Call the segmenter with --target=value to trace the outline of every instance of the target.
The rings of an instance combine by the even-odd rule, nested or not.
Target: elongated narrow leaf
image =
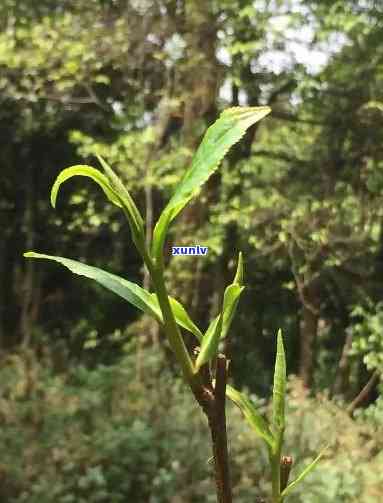
[[[124,185],[120,179],[112,169],[101,156],[97,155],[97,157],[105,172],[115,192],[119,197],[125,211],[126,211],[128,219],[130,220],[136,233],[143,233],[144,226],[142,217],[131,196],[129,192]]]
[[[275,442],[273,435],[266,420],[260,415],[252,401],[242,393],[227,385],[226,388],[226,394],[230,400],[238,406],[251,427],[255,430],[256,434],[260,437],[267,443],[269,447],[273,449]]]
[[[202,366],[217,355],[219,342],[222,328],[222,320],[223,318],[222,313],[214,319],[210,324],[207,330],[202,339],[200,351],[196,360],[195,365],[195,372],[199,372],[198,371]]]
[[[45,259],[57,262],[66,267],[75,274],[86,277],[95,281],[124,299],[145,313],[155,318],[162,324],[163,320],[157,297],[156,295],[146,291],[138,285],[101,269],[70,259],[42,254],[33,252],[26,252],[23,256],[27,258]],[[192,321],[183,306],[176,299],[170,298],[170,303],[177,323],[182,327],[194,334],[198,339],[202,339],[202,334]]]
[[[76,166],[69,167],[61,171],[57,177],[51,190],[51,205],[55,208],[59,190],[62,184],[69,179],[75,176],[82,176],[90,178],[100,186],[109,200],[118,207],[122,207],[122,204],[118,196],[115,192],[106,176],[96,169],[90,166],[84,165],[74,165]]]
[[[321,451],[311,464],[308,465],[295,480],[290,483],[284,490],[281,495],[282,499],[289,495],[298,484],[314,469],[320,460],[323,456],[326,450],[328,449],[329,445],[326,445]]]
[[[277,339],[277,351],[274,376],[273,395],[273,417],[272,424],[276,431],[283,431],[285,424],[285,405],[286,383],[286,363],[285,354],[281,330],[279,329]]]
[[[142,311],[152,316],[161,321],[161,313],[158,304],[151,294],[136,284],[103,270],[71,259],[32,252],[28,252],[23,255],[27,258],[45,259],[57,262],[66,267],[72,272],[77,275],[84,276],[95,281],[126,300]]]
[[[190,169],[186,172],[169,202],[163,211],[155,227],[152,252],[154,257],[158,257],[162,251],[163,245],[169,224],[197,193],[201,187],[215,171],[230,148],[241,139],[249,127],[267,115],[272,110],[268,107],[234,107],[224,111],[213,125],[209,127],[193,159]]]

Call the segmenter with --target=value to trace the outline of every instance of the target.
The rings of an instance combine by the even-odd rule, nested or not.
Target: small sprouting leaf
[[[285,405],[286,383],[286,360],[281,330],[279,329],[277,339],[277,351],[274,376],[273,393],[273,415],[272,424],[274,429],[279,432],[283,431],[285,426]]]
[[[200,342],[202,341],[203,335],[199,329],[194,323],[191,319],[183,306],[180,302],[173,298],[169,296],[170,305],[175,318],[178,324],[187,330],[195,335]]]
[[[243,282],[243,263],[242,252],[239,253],[237,268],[233,283],[226,288],[224,296],[223,309],[223,317],[221,338],[225,338],[229,331],[232,321],[234,317],[239,300],[241,294],[244,289]]]
[[[116,275],[110,273],[103,270],[71,259],[32,252],[25,252],[24,257],[28,258],[45,259],[57,262],[66,267],[75,274],[86,277],[95,281],[124,299],[145,313],[153,317],[163,324],[163,319],[158,300],[156,295],[145,290],[138,285]],[[170,302],[176,321],[179,325],[192,333],[198,338],[202,338],[202,334],[192,321],[183,306],[175,299],[170,297]]]
[[[207,331],[203,337],[201,344],[201,348],[195,364],[196,372],[200,369],[202,365],[206,363],[215,357],[217,353],[220,340],[226,337],[229,331],[239,300],[240,295],[245,288],[238,283],[243,281],[243,266],[241,254],[239,256],[237,269],[233,284],[229,285],[225,290],[222,310],[221,314],[214,319],[210,324]]]
[[[76,166],[69,167],[61,171],[54,183],[51,190],[51,205],[55,208],[58,193],[61,185],[70,178],[77,176],[84,176],[90,178],[98,184],[104,192],[108,199],[114,204],[119,207],[123,206],[118,196],[112,187],[107,177],[93,167],[85,165],[74,165]]]
[[[282,499],[289,495],[296,486],[314,469],[324,454],[327,449],[328,449],[329,445],[326,445],[321,451],[311,464],[308,465],[295,480],[290,483],[284,490],[281,495]]]
[[[167,205],[163,211],[154,229],[152,255],[157,258],[161,254],[168,227],[171,222],[193,197],[197,194],[201,187],[215,171],[230,148],[241,139],[249,127],[267,115],[272,110],[268,107],[234,107],[223,111],[218,120],[208,128],[200,145],[192,161],[191,167],[187,170]]]
[[[254,429],[258,436],[262,438],[272,450],[274,447],[275,441],[272,433],[266,420],[260,415],[252,401],[242,393],[227,385],[226,388],[226,394],[231,401],[237,405],[252,428]]]
[[[195,365],[195,372],[197,373],[202,366],[203,365],[216,356],[218,349],[219,342],[222,329],[222,313],[211,322],[207,330],[202,339],[200,351],[196,360]]]
[[[142,217],[131,196],[129,192],[124,185],[120,179],[112,169],[100,155],[96,155],[106,174],[115,192],[118,196],[127,215],[128,220],[136,233],[143,233],[144,226]]]

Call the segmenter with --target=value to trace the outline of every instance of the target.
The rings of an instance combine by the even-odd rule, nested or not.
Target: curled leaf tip
[[[95,155],[102,167],[104,167],[105,163],[105,161],[102,157],[102,156],[96,153],[95,154]]]
[[[56,204],[58,191],[52,189],[56,188],[55,185],[52,188],[50,196],[50,201],[52,208],[56,209]]]
[[[234,280],[233,284],[234,283],[239,285],[243,285],[243,274],[244,276],[243,267],[243,256],[242,252],[239,252],[239,254],[237,268]]]
[[[110,184],[107,178],[99,170],[87,165],[74,165],[61,171],[57,177],[52,187],[50,199],[52,207],[55,208],[58,194],[62,184],[73,177],[80,176],[91,178],[103,191],[109,200],[118,207],[121,207],[121,203],[118,196]]]

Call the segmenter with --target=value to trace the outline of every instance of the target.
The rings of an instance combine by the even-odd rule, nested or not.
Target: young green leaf
[[[155,318],[159,323],[163,324],[163,320],[157,297],[156,295],[148,292],[136,284],[98,268],[70,259],[31,252],[25,252],[24,257],[28,258],[45,259],[57,262],[66,267],[72,272],[77,275],[84,276],[95,281],[124,299],[145,313]],[[192,321],[183,306],[175,298],[170,298],[170,303],[177,323],[182,327],[194,334],[198,339],[202,339],[202,334]]]
[[[122,183],[112,170],[102,158],[98,157],[102,165],[108,176],[106,176],[96,169],[85,165],[77,165],[64,169],[58,176],[55,181],[51,191],[51,204],[55,208],[58,193],[62,183],[75,176],[86,176],[96,182],[102,189],[111,202],[123,210],[127,217],[132,234],[133,240],[140,252],[145,255],[145,246],[144,227],[142,218],[130,195]]]
[[[243,281],[243,263],[241,253],[239,256],[237,269],[233,284],[229,285],[226,289],[224,295],[223,306],[222,313],[211,322],[206,333],[203,337],[200,351],[195,364],[196,371],[198,371],[202,365],[208,362],[216,356],[218,349],[219,341],[227,335],[234,317],[239,298],[244,288],[239,283]]]
[[[222,329],[222,322],[223,318],[222,313],[214,319],[210,324],[207,330],[202,339],[200,351],[196,360],[195,365],[195,373],[197,373],[202,366],[210,360],[215,357],[218,351],[218,346]]]
[[[221,314],[214,319],[211,323],[201,342],[201,348],[195,364],[196,371],[198,371],[202,365],[208,362],[216,356],[218,349],[219,341],[227,335],[239,300],[239,297],[244,288],[236,284],[232,284],[226,288],[224,296],[223,310]]]
[[[286,383],[286,361],[281,330],[279,329],[277,339],[277,351],[274,376],[273,393],[273,415],[272,424],[275,431],[280,432],[284,430],[285,424],[285,405]]]
[[[62,183],[75,176],[84,176],[90,178],[98,184],[104,192],[107,197],[112,203],[121,208],[122,204],[118,196],[112,187],[106,176],[96,169],[90,166],[84,165],[74,165],[76,166],[69,167],[61,171],[54,183],[51,190],[51,204],[53,208],[55,208],[59,190]]]
[[[234,107],[224,111],[213,125],[209,127],[192,161],[192,165],[185,174],[177,187],[175,192],[159,218],[154,230],[152,255],[158,259],[162,251],[168,227],[172,221],[178,214],[197,193],[203,185],[215,171],[230,148],[241,139],[249,127],[267,115],[272,110],[268,107]]]
[[[136,284],[103,270],[71,259],[32,252],[28,252],[23,255],[27,258],[45,259],[57,262],[66,267],[73,273],[77,275],[84,276],[95,281],[126,300],[142,311],[152,316],[161,322],[161,313],[158,304],[151,294]]]
[[[232,321],[234,317],[239,300],[241,294],[244,289],[243,282],[243,259],[241,251],[239,254],[237,268],[233,283],[226,288],[224,296],[223,309],[223,318],[222,327],[221,338],[225,338],[229,331]]]
[[[122,206],[123,210],[128,221],[132,236],[133,241],[148,267],[150,267],[150,259],[148,255],[146,243],[143,219],[130,194],[118,176],[114,172],[112,169],[101,156],[97,155],[97,157],[105,172],[110,182],[113,189],[118,196]]]
[[[174,316],[178,325],[179,325],[195,335],[200,342],[202,341],[203,335],[199,329],[194,323],[189,316],[184,307],[180,302],[173,298],[169,296],[170,305]],[[157,297],[156,298],[156,302],[158,302]]]
[[[275,440],[268,424],[266,420],[260,415],[252,401],[249,399],[242,393],[227,385],[226,388],[226,394],[230,400],[238,406],[251,427],[255,430],[256,434],[264,440],[271,449],[274,449]]]
[[[130,194],[120,179],[112,169],[101,156],[97,155],[96,156],[103,168],[115,192],[119,197],[123,207],[126,212],[128,218],[137,232],[143,232],[144,225],[142,217],[132,198]]]
[[[284,490],[281,495],[282,500],[283,499],[290,494],[297,485],[314,469],[324,454],[327,449],[328,449],[329,445],[326,445],[321,451],[318,456],[314,459],[314,461],[307,466],[296,479],[289,484]]]

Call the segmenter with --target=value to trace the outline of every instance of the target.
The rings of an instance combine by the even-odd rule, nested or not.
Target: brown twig
[[[291,456],[282,456],[280,464],[280,491],[283,492],[283,490],[287,487],[289,479],[289,477],[293,462],[293,460]]]
[[[232,503],[232,492],[229,465],[229,461],[227,439],[225,406],[226,400],[226,385],[228,361],[224,355],[219,354],[216,361],[215,377],[214,388],[212,381],[208,365],[204,365],[200,370],[200,375],[202,378],[202,386],[192,386],[191,389],[197,401],[201,407],[207,418],[212,440],[212,446],[215,470],[215,477],[217,497],[217,503]],[[195,354],[198,354],[200,348],[195,348]]]
[[[232,503],[232,492],[230,476],[226,424],[225,404],[226,392],[227,366],[227,361],[225,355],[219,355],[217,358],[215,387],[214,390],[214,404],[208,415],[208,421],[211,432],[215,467],[215,474],[217,493],[217,503]]]
[[[351,415],[358,406],[367,398],[369,394],[376,382],[379,378],[379,374],[378,370],[375,370],[369,380],[360,392],[347,408],[347,413]]]

